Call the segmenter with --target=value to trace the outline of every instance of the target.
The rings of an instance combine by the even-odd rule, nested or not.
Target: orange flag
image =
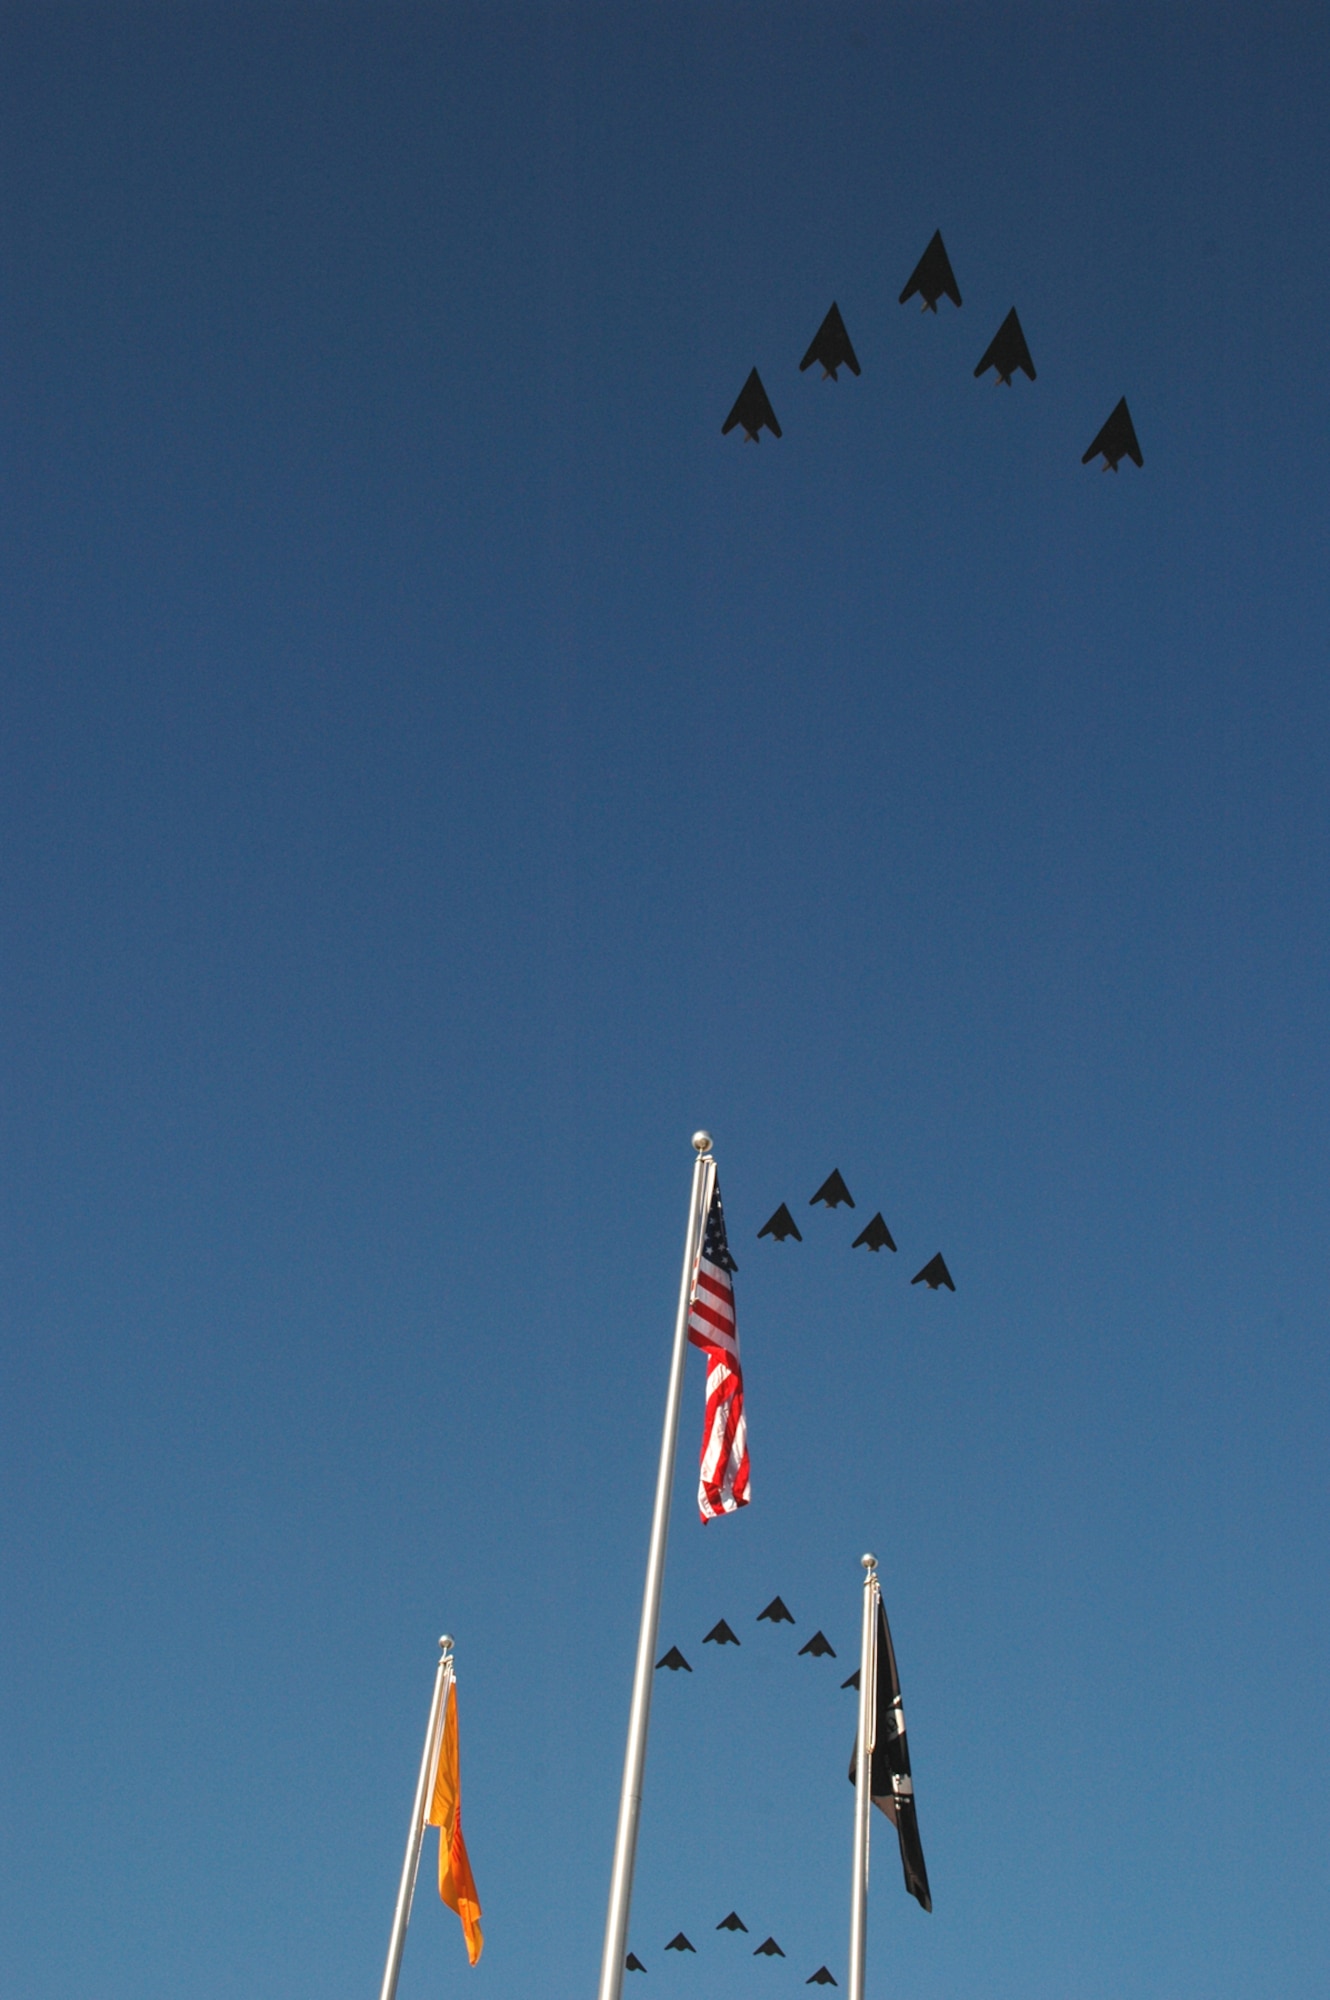
[[[439,1827],[439,1893],[444,1903],[458,1914],[462,1924],[469,1960],[473,1967],[481,1955],[483,1939],[480,1923],[481,1909],[462,1832],[456,1698],[455,1684],[449,1686],[432,1802],[426,1823]]]

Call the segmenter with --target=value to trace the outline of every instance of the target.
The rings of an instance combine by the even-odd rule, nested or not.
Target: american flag
[[[705,1352],[707,1367],[706,1398],[699,1487],[699,1508],[703,1521],[734,1511],[750,1501],[749,1466],[732,1273],[737,1269],[728,1247],[719,1182],[715,1182],[693,1283],[688,1322],[688,1339]]]

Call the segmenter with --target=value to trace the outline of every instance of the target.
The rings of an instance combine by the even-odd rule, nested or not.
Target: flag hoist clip
[[[872,1759],[876,1727],[877,1624],[880,1589],[875,1555],[866,1552],[861,1559],[864,1574],[859,1687],[859,1711],[855,1766],[855,1801],[847,2000],[864,2000],[867,1898],[871,1828]]]

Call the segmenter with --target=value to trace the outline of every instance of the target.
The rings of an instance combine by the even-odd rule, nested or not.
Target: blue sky
[[[420,1896],[400,1993],[588,1994],[596,1973],[694,1127],[713,1130],[736,1257],[755,1501],[704,1531],[693,1510],[701,1362],[688,1380],[662,1634],[696,1671],[658,1680],[633,1928],[647,1999],[790,1994],[822,1960],[844,1984],[858,1554],[877,1550],[900,1662],[935,1914],[906,1899],[888,1834],[874,1851],[869,1988],[908,2000],[1310,2000],[1326,1991],[1327,844],[1327,25],[1313,7],[6,7],[0,11],[0,1031],[3,1037],[1,1968],[18,2000],[376,1992],[439,1630],[457,1635],[466,1824],[489,1942],[470,1974],[454,1919]],[[965,299],[933,320],[895,298],[940,225]],[[1040,373],[1006,391],[970,371],[1014,302]],[[796,363],[834,296],[864,367],[833,386]],[[755,362],[785,428],[754,450],[719,426]],[[1079,455],[1126,393],[1146,462],[1105,477]],[[731,1906],[790,1954],[768,1963],[713,1927]],[[806,1206],[834,1165],[857,1197],[854,1219]],[[802,1220],[803,1246],[755,1240],[779,1200]],[[900,1255],[848,1249],[881,1206]],[[941,1247],[956,1296],[907,1282]],[[723,1614],[744,1643],[718,1656],[700,1637]],[[754,1623],[779,1590],[797,1630]],[[839,1659],[797,1657],[820,1625]]]

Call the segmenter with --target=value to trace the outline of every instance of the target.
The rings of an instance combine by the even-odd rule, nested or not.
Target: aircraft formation
[[[919,296],[923,310],[937,313],[939,301],[945,297],[959,310],[963,300],[939,229],[934,233],[900,295],[900,305]],[[993,370],[997,383],[1010,387],[1017,371],[1035,382],[1036,370],[1018,314],[1013,305],[974,368],[976,379]],[[833,301],[799,365],[801,373],[817,363],[822,369],[823,379],[838,381],[841,366],[858,378],[862,371],[837,303]],[[1082,465],[1102,456],[1105,470],[1117,471],[1124,456],[1143,467],[1143,458],[1125,396],[1118,401],[1082,456]],[[758,442],[765,427],[779,440],[783,432],[758,370],[754,365],[722,427],[722,435],[741,427],[746,441]]]
[[[756,1616],[755,1623],[767,1622],[775,1626],[796,1623],[794,1615],[778,1594]],[[723,1617],[704,1636],[702,1644],[741,1645],[741,1640]],[[835,1650],[820,1629],[798,1651],[800,1656],[836,1658]],[[672,1645],[657,1663],[657,1670],[693,1672],[692,1668],[678,1647]],[[753,1949],[752,1956],[784,1959],[786,1954],[774,1936],[769,1935]],[[731,1910],[714,1928],[718,1931],[748,1934],[748,1926],[735,1910]],[[681,1929],[662,1949],[667,1952],[696,1953],[697,1948]],[[804,1984],[837,1986],[838,1981],[824,1963],[805,1979]],[[626,1971],[646,1973],[648,1968],[636,1953],[629,1952],[625,1961]],[[841,1689],[858,1689],[860,1676],[857,1670],[841,1683]]]
[[[797,1621],[778,1594],[757,1614],[755,1622],[769,1622],[774,1625],[786,1623],[793,1625]],[[805,1644],[798,1649],[798,1656],[837,1658],[836,1652],[820,1627]],[[704,1636],[702,1644],[713,1643],[722,1647],[729,1645],[740,1646],[742,1641],[723,1617]],[[656,1664],[656,1670],[666,1669],[671,1672],[685,1671],[692,1673],[692,1667],[677,1645],[672,1645]],[[857,1686],[857,1674],[852,1680]]]
[[[822,1203],[829,1211],[845,1204],[854,1209],[856,1204],[839,1170],[835,1168],[808,1202],[811,1207]],[[895,1254],[897,1247],[882,1213],[878,1211],[854,1240],[852,1248],[864,1247],[875,1253],[885,1248]],[[759,1240],[770,1236],[775,1242],[783,1242],[791,1238],[802,1243],[803,1238],[786,1203],[782,1202],[758,1232]],[[933,1292],[944,1286],[954,1292],[956,1287],[942,1254],[938,1251],[910,1281],[913,1286],[924,1282]]]
[[[768,1935],[753,1951],[752,1955],[770,1958],[783,1958],[787,1955],[772,1935]],[[748,1927],[733,1910],[714,1927],[718,1931],[748,1934]],[[680,1931],[662,1948],[667,1951],[696,1954],[697,1949],[684,1932]],[[835,1986],[839,1984],[824,1963],[803,1983]],[[648,1969],[638,1955],[630,1950],[624,1963],[627,1971],[645,1973]]]

